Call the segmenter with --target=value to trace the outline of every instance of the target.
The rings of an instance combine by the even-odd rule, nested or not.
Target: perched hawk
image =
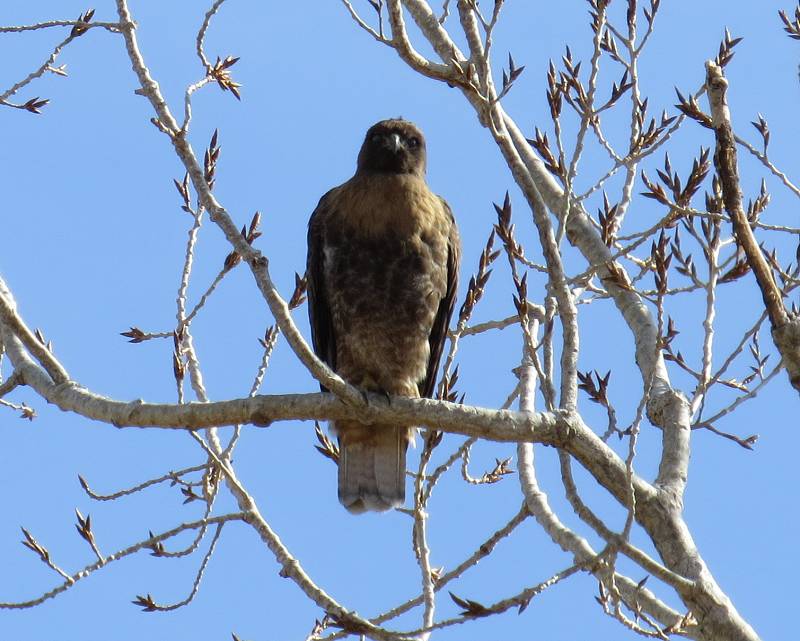
[[[309,221],[307,271],[309,314],[314,348],[317,355],[348,382],[366,391],[411,397],[431,397],[456,295],[460,250],[458,231],[448,203],[431,191],[425,181],[426,155],[424,136],[413,123],[400,119],[380,121],[369,129],[359,153],[355,175],[346,182],[324,194]],[[353,421],[336,421],[332,426],[339,439],[338,494],[340,502],[353,514],[369,510],[383,511],[405,503],[406,450],[411,437],[411,425],[370,424]]]

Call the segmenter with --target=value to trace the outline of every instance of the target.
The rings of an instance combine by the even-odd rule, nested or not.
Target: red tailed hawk
[[[400,119],[380,121],[369,129],[359,153],[355,175],[346,182],[324,194],[309,221],[307,271],[309,314],[315,353],[348,382],[366,391],[411,397],[431,397],[456,295],[460,250],[458,231],[449,204],[431,191],[425,181],[426,155],[424,136],[413,123]],[[404,504],[405,498],[406,451],[413,427],[406,425],[361,423],[356,421],[336,421],[332,426],[339,439],[338,494],[340,502],[353,514],[369,510],[383,511]]]

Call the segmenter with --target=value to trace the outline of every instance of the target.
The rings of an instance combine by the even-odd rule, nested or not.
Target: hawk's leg
[[[359,389],[360,392],[366,404],[369,405],[369,399],[368,394],[371,393],[379,395],[385,398],[387,405],[391,406],[391,395],[384,389],[380,388],[380,389],[369,390]]]

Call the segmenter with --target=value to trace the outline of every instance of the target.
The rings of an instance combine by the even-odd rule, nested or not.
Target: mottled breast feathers
[[[391,175],[356,177],[324,195],[309,222],[308,290],[314,348],[319,357],[350,382],[370,390],[407,395],[432,396],[439,362],[456,298],[460,244],[452,213],[446,202],[431,192],[423,180],[415,177]],[[414,379],[418,393],[410,394],[408,379]],[[358,356],[369,351],[366,362]]]

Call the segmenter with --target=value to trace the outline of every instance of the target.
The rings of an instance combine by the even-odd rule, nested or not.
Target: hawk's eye
[[[369,138],[371,142],[377,142],[382,138],[382,134],[379,132],[373,132],[370,136]]]
[[[416,137],[412,137],[408,139],[408,144],[410,148],[415,148],[419,147],[420,143],[420,139]]]

